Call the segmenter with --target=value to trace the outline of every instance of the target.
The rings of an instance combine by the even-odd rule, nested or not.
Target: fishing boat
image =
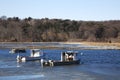
[[[9,53],[13,54],[16,53],[26,53],[26,50],[23,48],[14,48],[10,50]]]
[[[20,56],[18,53],[17,58],[17,62],[22,62],[31,61],[42,60],[40,59],[45,57],[44,56],[43,52],[39,49],[31,49],[31,51],[30,56]]]
[[[77,53],[74,51],[65,51],[67,52],[62,52],[61,55],[61,60],[58,61],[52,60],[45,61],[44,59],[41,59],[41,66],[57,66],[70,65],[75,65],[80,64],[80,59],[76,59]]]

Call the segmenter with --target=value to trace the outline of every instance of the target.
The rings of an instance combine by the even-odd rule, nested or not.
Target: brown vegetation
[[[45,42],[62,41],[84,41],[101,42],[109,42],[111,43],[116,42],[120,42],[120,22],[119,20],[109,21],[89,21],[76,21],[56,19],[50,19],[46,18],[42,19],[32,19],[31,17],[23,19],[22,20],[17,17],[12,17],[14,18],[10,18],[4,19],[0,18],[0,39],[1,43],[3,41],[22,42],[28,42],[32,41],[37,42]]]

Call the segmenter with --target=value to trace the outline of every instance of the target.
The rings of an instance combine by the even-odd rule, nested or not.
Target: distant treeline
[[[45,42],[62,41],[92,41],[109,42],[120,42],[120,20],[104,21],[79,21],[71,20],[65,19],[67,20],[57,19],[50,19],[46,18],[40,19],[34,19],[30,17],[23,19],[19,19],[18,17],[14,17],[10,18],[1,17],[0,20],[0,39],[1,43],[3,41],[23,42],[31,41],[38,42]]]

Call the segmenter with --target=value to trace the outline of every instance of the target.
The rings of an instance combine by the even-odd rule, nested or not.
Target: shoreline
[[[120,43],[116,42],[118,43],[114,43],[100,42],[65,42],[68,44],[82,44],[87,46],[96,47],[103,49],[120,49]]]
[[[30,49],[34,47],[34,48],[45,49],[89,49],[87,50],[94,49],[92,50],[96,49],[94,50],[99,49],[118,49],[119,51],[120,47],[120,43],[112,43],[98,42],[0,42],[0,48],[26,48]],[[73,45],[77,45],[78,46],[73,46]],[[65,46],[68,45],[67,47]],[[47,45],[48,44],[50,45]]]

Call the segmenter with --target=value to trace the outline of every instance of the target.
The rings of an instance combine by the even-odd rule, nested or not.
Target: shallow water
[[[77,50],[78,52],[78,57],[76,58],[80,58],[82,63],[83,64],[78,65],[66,66],[46,67],[41,67],[39,62],[33,62],[17,63],[16,60],[16,55],[18,54],[9,54],[9,50],[11,49],[0,49],[0,80],[120,80],[120,50]],[[58,60],[60,59],[60,53],[63,51],[67,51],[65,50],[54,50],[44,49],[43,52],[46,53],[46,57],[49,59],[53,59]],[[28,56],[30,51],[28,49],[26,54],[22,54],[20,55],[24,55]]]

